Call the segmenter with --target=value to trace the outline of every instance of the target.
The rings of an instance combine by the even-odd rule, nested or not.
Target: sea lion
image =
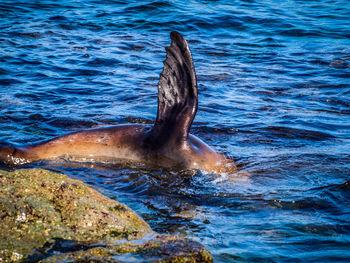
[[[0,161],[10,165],[20,165],[40,160],[53,160],[62,159],[84,162],[104,162],[121,161],[132,162],[174,169],[201,169],[209,171],[219,171],[236,170],[233,162],[222,154],[215,151],[194,135],[188,134],[198,107],[197,80],[192,56],[187,41],[179,32],[171,32],[170,37],[172,41],[170,46],[166,48],[166,58],[158,86],[158,111],[154,126],[140,124],[124,125],[86,130],[69,134],[40,143],[17,148],[11,145],[0,144]]]

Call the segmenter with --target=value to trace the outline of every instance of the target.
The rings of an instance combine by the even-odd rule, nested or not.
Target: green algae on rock
[[[129,208],[121,203],[112,200],[102,195],[96,191],[86,186],[81,182],[70,179],[64,175],[42,170],[32,169],[34,170],[20,170],[0,176],[0,259],[5,250],[10,252],[18,257],[33,253],[33,248],[42,247],[45,243],[50,242],[55,238],[86,242],[92,242],[122,239],[139,239],[152,232],[148,224]]]
[[[156,235],[145,221],[125,205],[106,197],[76,180],[69,179],[67,176],[40,169],[30,169],[11,172],[0,171],[0,262],[6,262],[37,261],[41,259],[45,262],[59,262],[63,260],[78,261],[82,258],[96,262],[112,262],[119,256],[136,256],[144,261],[160,260],[164,262],[175,262],[182,259],[186,262],[208,262],[212,260],[209,252],[197,242],[174,236]],[[79,244],[86,244],[85,250],[56,255],[48,253],[57,240],[66,240],[75,242]],[[145,241],[148,236],[153,237]],[[92,248],[88,244],[94,244]]]

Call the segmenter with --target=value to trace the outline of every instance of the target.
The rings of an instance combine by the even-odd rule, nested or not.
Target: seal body
[[[232,161],[227,160],[224,155],[215,151],[198,138],[190,134],[189,131],[198,108],[198,96],[196,75],[191,53],[187,42],[182,35],[176,32],[170,34],[172,42],[166,49],[167,55],[158,85],[158,107],[157,118],[153,126],[139,124],[115,126],[88,130],[72,133],[37,144],[18,147],[4,144],[0,145],[0,161],[12,165],[19,165],[46,159],[53,160],[62,159],[83,162],[127,162],[140,163],[152,166],[185,169],[202,169],[212,171],[220,170],[229,162],[232,170]]]
[[[227,159],[221,154],[216,152],[196,136],[190,134],[187,140],[181,141],[170,141],[160,147],[160,145],[156,145],[149,141],[149,133],[153,127],[140,124],[134,124],[132,125],[120,125],[116,126],[82,131],[65,135],[42,143],[16,148],[10,145],[4,146],[0,146],[0,159],[5,163],[12,165],[20,165],[41,160],[57,160],[61,159],[78,162],[100,162],[104,163],[129,162],[144,164],[151,166],[159,167],[185,169],[193,169],[216,170],[221,169]]]

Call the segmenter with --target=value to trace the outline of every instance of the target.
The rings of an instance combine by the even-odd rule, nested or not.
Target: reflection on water
[[[34,165],[65,173],[91,185],[101,192],[130,206],[149,222],[154,230],[163,233],[180,233],[199,241],[208,247],[217,262],[244,261],[292,262],[319,261],[345,261],[349,258],[350,230],[349,182],[350,160],[350,82],[350,9],[345,1],[222,1],[112,1],[43,1],[31,3],[6,0],[0,3],[0,140],[19,144],[44,140],[78,130],[124,123],[153,123],[156,115],[157,83],[165,55],[164,47],[170,43],[169,34],[172,29],[182,32],[189,41],[198,75],[199,91],[199,109],[191,132],[237,161],[240,173],[229,175],[222,174],[216,175],[199,172],[186,173],[115,166],[42,163]]]

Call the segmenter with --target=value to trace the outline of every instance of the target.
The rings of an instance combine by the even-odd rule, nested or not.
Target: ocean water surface
[[[157,84],[165,54],[164,47],[170,44],[169,33],[176,29],[188,39],[197,72],[199,92],[199,109],[191,131],[216,149],[232,157],[245,175],[216,175],[199,172],[191,176],[166,170],[154,171],[90,164],[54,163],[40,162],[25,167],[41,167],[65,173],[69,176],[83,181],[112,198],[127,204],[145,219],[155,231],[187,236],[204,244],[211,252],[216,262],[347,262],[350,258],[350,14],[350,2],[343,0],[294,0],[170,1],[163,0],[113,1],[93,0],[77,1],[17,1],[1,0],[0,5],[0,140],[16,144],[34,143],[79,130],[127,123],[153,123],[156,115]]]

